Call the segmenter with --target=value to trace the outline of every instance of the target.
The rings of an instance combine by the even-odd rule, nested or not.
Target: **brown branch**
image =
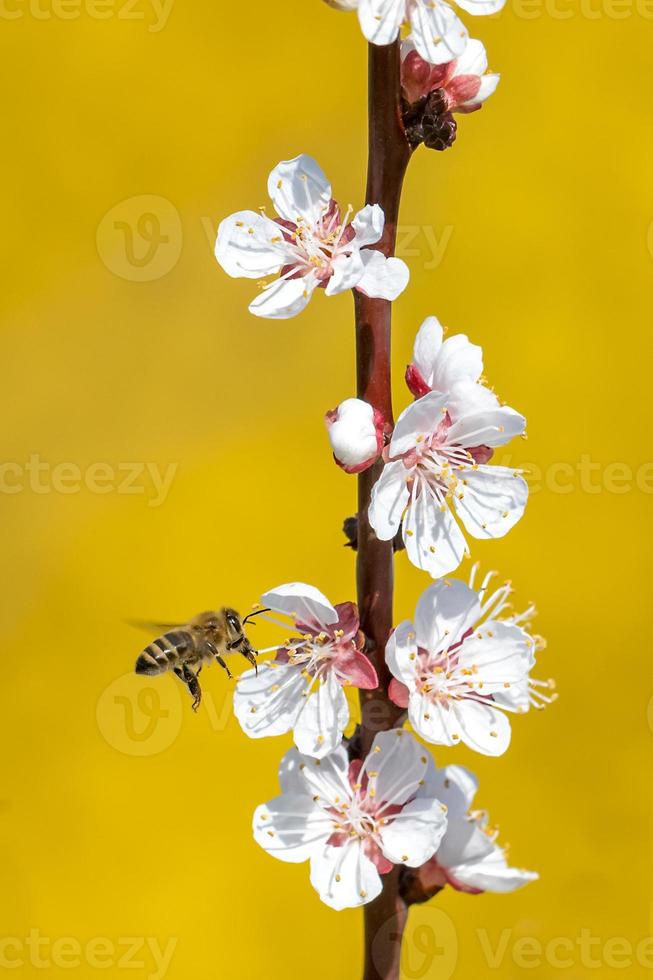
[[[384,465],[380,462],[358,476],[358,531],[357,580],[361,627],[367,639],[369,654],[378,674],[380,686],[377,691],[361,691],[360,755],[367,756],[377,731],[392,729],[404,713],[388,697],[390,675],[384,657],[385,646],[393,624],[393,542],[379,542],[369,524],[368,511],[371,491]],[[385,47],[369,46],[369,146],[367,203],[380,205],[385,215],[385,234],[377,247],[387,256],[394,255],[401,190],[411,151],[404,132],[401,114],[399,42]],[[355,292],[358,397],[368,402],[382,413],[390,431],[393,423],[391,391],[391,303]],[[375,901],[365,906],[365,980],[395,980],[399,977],[402,934],[405,926],[407,907],[399,892],[400,868],[396,867],[384,880],[384,890]]]

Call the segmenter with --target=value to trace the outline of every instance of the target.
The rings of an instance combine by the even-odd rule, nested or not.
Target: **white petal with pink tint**
[[[497,843],[497,832],[488,828],[488,816],[482,811],[470,812],[478,786],[477,778],[462,766],[448,766],[432,774],[432,790],[447,806],[448,823],[444,837],[435,856],[422,870],[423,879],[447,883],[458,890],[465,891],[507,893],[539,878],[536,873],[508,866],[504,850]]]
[[[440,581],[432,585],[423,592],[418,601],[415,613],[415,639],[417,644],[434,652],[448,648],[459,642],[463,637],[481,619],[481,606],[477,594],[462,582],[456,580],[449,582]]]
[[[352,289],[358,289],[374,297],[395,299],[408,282],[408,269],[400,259],[387,259],[379,253],[370,251],[368,246],[378,242],[383,233],[384,217],[382,209],[376,204],[364,207],[350,223],[351,207],[343,215],[331,195],[331,186],[316,161],[305,154],[291,160],[283,161],[270,173],[268,191],[279,217],[276,221],[252,211],[239,212],[221,222],[216,243],[216,259],[230,276],[260,279],[262,293],[249,307],[251,313],[262,318],[283,319],[295,316],[306,307],[317,287],[323,288],[327,297]],[[271,275],[280,275],[278,279],[266,284],[264,280]]]
[[[323,593],[313,586],[300,582],[295,582],[280,586],[262,595],[261,602],[275,611],[294,617],[299,617],[303,622],[314,623],[318,626],[330,625],[338,621],[338,613]]]
[[[458,515],[469,533],[477,538],[499,538],[505,536],[523,516],[528,498],[528,484],[516,471],[500,466],[479,465],[477,469],[466,472],[464,491],[454,496],[454,504]]]
[[[332,197],[331,186],[319,165],[310,156],[303,154],[293,159],[281,162],[270,174],[268,181],[268,193],[278,214],[282,218],[294,223],[300,218],[316,223],[329,206]]]
[[[357,286],[358,290],[373,298],[379,298],[394,301],[405,289],[408,284],[410,277],[409,269],[403,260],[393,257],[387,259],[379,250],[366,249],[360,253],[364,266],[364,273]]]
[[[535,663],[535,641],[516,620],[524,620],[524,616],[498,620],[498,614],[506,607],[510,590],[507,585],[488,598],[486,592],[489,575],[480,593],[461,582],[438,582],[425,591],[418,603],[414,625],[409,621],[403,621],[389,639],[386,649],[386,661],[390,671],[403,688],[391,688],[391,697],[400,706],[408,705],[409,720],[416,731],[428,742],[450,746],[462,743],[485,755],[495,756],[504,754],[510,742],[512,728],[504,712],[517,709],[503,695],[526,687],[530,704],[551,701],[539,688],[550,686],[530,679],[530,672]]]
[[[435,579],[454,571],[460,565],[467,550],[466,539],[448,508],[442,509],[443,505],[433,495],[428,488],[424,488],[410,504],[406,512],[403,524],[403,538],[408,556],[412,564],[428,573]]]
[[[514,410],[508,407],[494,407],[490,409],[470,413],[454,422],[448,432],[448,439],[466,448],[482,445],[494,448],[504,445],[513,439],[523,434],[526,426],[526,421],[524,417]]]
[[[359,0],[358,9],[358,15],[363,33],[369,42],[379,45],[386,45],[391,43],[397,38],[400,27],[406,15],[406,0]]]
[[[215,250],[216,258],[228,275],[235,278],[252,278],[256,279],[277,273],[292,256],[287,244],[281,235],[279,226],[269,218],[252,211],[238,212],[223,220],[219,227]]]
[[[329,296],[336,295],[356,287],[360,282],[364,272],[364,264],[360,252],[353,252],[348,255],[339,255],[332,263],[332,275],[325,288],[325,295]]]
[[[453,9],[442,0],[416,0],[410,11],[410,20],[415,47],[423,59],[433,64],[444,64],[458,57],[464,52],[468,39],[468,32],[465,26]]]
[[[457,0],[458,5],[467,12],[474,15],[485,16],[489,16],[496,13],[502,9],[505,4],[505,0]]]
[[[370,523],[380,540],[391,540],[397,533],[401,525],[405,509],[409,500],[409,492],[406,482],[407,477],[406,470],[402,462],[386,464],[379,479],[373,487],[368,514]]]
[[[347,700],[342,688],[331,673],[324,682],[320,684],[316,691],[307,698],[294,726],[294,740],[300,753],[317,758],[321,758],[333,751],[340,745],[343,733],[349,721],[349,710]]]
[[[347,908],[355,908],[367,904],[379,895],[384,885],[375,865],[364,855],[361,841],[354,839],[351,843],[338,848],[326,845],[311,856],[310,879],[311,883],[325,904],[337,911]]]
[[[312,275],[293,279],[279,279],[266,286],[260,294],[249,306],[249,311],[259,317],[271,319],[285,319],[293,317],[302,311],[308,304],[317,285],[317,279]]]
[[[401,863],[409,867],[419,867],[434,855],[445,833],[447,821],[442,804],[438,799],[417,799],[407,804],[393,822],[381,831],[383,852],[393,863]]]
[[[365,761],[350,763],[343,745],[322,760],[309,758],[293,751],[283,760],[280,772],[283,795],[257,809],[254,818],[254,836],[258,843],[272,855],[290,863],[310,859],[312,883],[324,903],[337,910],[367,904],[378,895],[382,887],[381,875],[391,871],[394,863],[407,863],[417,866],[436,852],[442,841],[447,827],[445,809],[430,788],[435,782],[433,761],[410,733],[395,730],[378,734]]]
[[[409,405],[401,414],[397,420],[390,445],[390,456],[395,457],[409,452],[424,442],[425,435],[433,433],[439,426],[446,408],[446,394],[433,391]]]
[[[484,892],[503,893],[509,893],[539,879],[539,874],[527,870],[510,867],[503,852],[497,846],[490,854],[473,864],[455,867],[451,871],[456,879],[467,886]]]
[[[384,213],[380,206],[376,205],[368,205],[359,212],[352,221],[352,227],[355,233],[354,241],[357,246],[361,247],[372,245],[379,242],[383,234],[385,222]]]

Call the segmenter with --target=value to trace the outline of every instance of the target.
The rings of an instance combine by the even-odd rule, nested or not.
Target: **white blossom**
[[[507,712],[525,712],[532,705],[539,707],[555,699],[548,692],[553,683],[535,681],[529,676],[535,662],[535,651],[542,646],[538,638],[531,636],[524,625],[534,612],[532,607],[520,616],[500,616],[507,609],[511,588],[508,583],[489,595],[488,590],[494,572],[485,578],[479,592],[459,581],[439,581],[428,588],[419,599],[413,621],[403,621],[391,635],[386,648],[386,661],[395,679],[390,685],[390,696],[397,705],[408,709],[408,717],[415,731],[429,743],[451,746],[462,743],[482,754],[496,756],[503,754],[510,744],[511,728]]]
[[[344,745],[322,760],[304,757],[293,748],[282,760],[279,776],[283,794],[255,811],[253,826],[255,840],[272,856],[290,863],[310,861],[310,880],[323,902],[337,910],[364,905],[377,897],[382,888],[381,875],[388,873],[396,863],[419,868],[435,854],[446,830],[445,809],[429,787],[435,779],[433,761],[410,733],[399,730],[378,733],[366,761],[350,762]]]
[[[327,0],[330,5],[342,10],[357,10],[362,30],[367,40],[378,45],[388,45],[396,40],[404,23],[410,23],[414,45],[423,59],[432,64],[447,63],[463,54],[468,40],[468,31],[451,6],[443,0]],[[472,15],[492,15],[503,7],[505,0],[457,0],[458,6]]]
[[[497,73],[488,73],[488,62],[485,48],[480,40],[470,39],[465,49],[460,56],[446,63],[433,65],[423,59],[417,50],[413,38],[409,37],[402,43],[401,52],[402,61],[401,76],[403,93],[411,104],[435,90],[442,92],[447,110],[451,112],[470,113],[480,108],[482,104],[497,88],[500,78]]]
[[[511,892],[539,878],[537,873],[509,866],[504,849],[498,843],[498,830],[490,825],[486,811],[473,811],[471,807],[478,788],[478,781],[472,773],[463,767],[452,765],[433,772],[428,786],[447,807],[447,829],[437,852],[420,870],[420,882],[427,891],[448,885],[459,891],[474,894],[486,892],[505,893]]]
[[[461,335],[442,341],[442,328],[435,317],[427,318],[417,336],[413,363],[408,370],[407,379],[412,391],[428,392],[403,411],[396,424],[389,447],[383,452],[387,464],[373,489],[369,511],[370,522],[380,540],[392,540],[401,528],[410,561],[436,578],[456,570],[467,551],[467,544],[458,520],[475,539],[502,538],[522,517],[528,497],[528,486],[519,471],[502,466],[487,466],[495,449],[525,431],[525,419],[510,407],[501,406],[496,396],[478,381],[483,368],[481,350]]]
[[[323,288],[328,297],[354,288],[372,297],[393,300],[405,289],[409,278],[408,268],[401,259],[385,257],[381,252],[367,247],[379,243],[384,231],[384,213],[378,205],[367,205],[352,218],[351,208],[344,215],[332,197],[331,187],[317,163],[310,156],[302,155],[292,160],[282,162],[269,174],[268,191],[278,216],[274,219],[253,211],[238,212],[225,219],[219,226],[215,252],[218,262],[229,275],[259,280],[263,290],[248,308],[256,316],[268,318],[288,318],[296,315],[305,308],[316,288]]]
[[[321,758],[339,746],[349,719],[349,710],[344,690],[346,686],[374,690],[378,685],[376,670],[362,650],[364,639],[360,631],[357,606],[350,602],[332,606],[328,599],[314,587],[303,583],[289,583],[262,595],[262,603],[274,612],[287,616],[290,622],[280,622],[291,635],[275,648],[276,659],[261,664],[258,669],[245,672],[239,678],[234,695],[234,711],[244,732],[253,739],[280,735],[293,729],[296,746],[305,754]]]

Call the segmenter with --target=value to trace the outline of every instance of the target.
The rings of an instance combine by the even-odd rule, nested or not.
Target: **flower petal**
[[[461,669],[474,669],[474,685],[482,684],[483,695],[507,691],[512,684],[519,684],[528,673],[534,663],[532,638],[520,627],[499,621],[488,621],[478,628],[473,635],[468,637],[463,643],[459,653],[459,665]]]
[[[240,676],[234,692],[234,712],[244,732],[251,738],[260,738],[280,735],[292,729],[304,704],[303,692],[306,684],[298,667],[290,665],[273,666],[269,663],[260,664],[258,676],[254,670],[247,671]]]
[[[294,741],[301,753],[315,758],[323,758],[339,746],[349,719],[349,710],[346,695],[331,671],[324,682],[319,685],[315,691],[305,698],[303,707],[294,726]]]
[[[303,759],[295,746],[287,752],[286,752],[281,761],[278,774],[280,786],[284,794],[303,795],[311,796],[310,789],[303,775],[302,770]]]
[[[416,632],[412,622],[404,621],[398,625],[391,635],[387,643],[385,652],[386,662],[393,676],[412,690],[415,685],[415,679],[418,669]]]
[[[260,294],[249,306],[249,311],[254,315],[262,318],[277,319],[289,319],[299,314],[308,304],[317,285],[317,279],[312,273],[308,275],[290,279],[281,278],[266,286]]]
[[[539,875],[534,872],[509,867],[502,849],[497,846],[489,855],[476,864],[452,869],[453,876],[465,885],[485,892],[504,893],[509,893],[539,879]]]
[[[364,273],[356,287],[359,291],[372,298],[378,298],[393,301],[405,290],[410,278],[410,274],[407,264],[402,260],[394,257],[386,258],[379,250],[365,249],[359,252],[364,265]]]
[[[447,433],[447,440],[449,444],[459,444],[466,448],[470,448],[482,445],[489,446],[493,448],[504,445],[524,432],[526,425],[526,419],[510,407],[496,407],[486,411],[471,412],[459,418],[450,428]]]
[[[328,815],[315,804],[310,796],[304,795],[285,794],[257,808],[253,820],[254,839],[269,853],[280,860],[290,863],[300,863],[309,859],[328,837],[331,831],[331,822]]]
[[[477,382],[483,371],[483,361],[482,348],[471,343],[465,334],[458,334],[446,339],[443,343],[436,362],[433,377],[433,387],[444,392],[449,392],[457,382],[463,381]]]
[[[432,387],[433,375],[443,340],[443,329],[438,319],[434,316],[429,316],[424,320],[417,333],[413,349],[413,362],[426,382]]]
[[[292,617],[296,617],[308,625],[313,625],[319,629],[324,626],[332,625],[338,622],[338,612],[321,592],[313,586],[300,582],[294,582],[282,585],[265,593],[261,598],[261,603],[275,611]]]
[[[467,12],[474,15],[491,15],[501,10],[505,4],[505,0],[457,0],[458,5]]]
[[[384,212],[380,206],[376,204],[366,206],[356,214],[351,224],[355,232],[355,238],[349,243],[353,247],[360,248],[378,243],[383,234],[385,222]]]
[[[377,673],[369,658],[361,651],[352,648],[351,652],[338,657],[338,671],[346,675],[350,684],[358,689],[373,690],[377,689],[379,685]]]
[[[326,845],[312,854],[310,880],[323,902],[337,911],[347,908],[358,907],[370,902],[379,895],[382,889],[382,881],[374,864],[364,853],[361,842],[357,840],[340,847]]]
[[[476,820],[472,819],[468,814],[460,814],[456,815],[452,813],[449,817],[447,832],[438,852],[437,858],[440,865],[446,869],[459,868],[468,863],[475,863],[492,853],[495,846],[490,836],[483,831]]]
[[[469,36],[466,28],[452,8],[441,0],[418,0],[413,5],[410,15],[410,20],[415,48],[423,59],[433,64],[444,64],[458,57],[464,52]]]
[[[462,498],[459,494],[454,494],[454,503],[457,513],[468,532],[476,538],[485,539],[502,537],[510,531],[523,515],[528,497],[528,485],[517,471],[505,467],[481,465],[475,470],[467,470],[465,474],[466,484]]]
[[[450,706],[445,706],[438,702],[433,703],[420,694],[414,693],[410,696],[408,712],[409,720],[414,730],[426,741],[433,744],[453,746],[461,742],[460,727]]]
[[[358,10],[359,21],[364,35],[369,42],[379,45],[386,45],[392,43],[397,37],[406,12],[406,0],[360,0]]]
[[[373,792],[378,802],[384,801],[390,804],[403,804],[418,794],[421,783],[433,762],[411,733],[400,729],[377,733],[370,753],[365,761],[364,768],[369,780],[368,795]]]
[[[252,211],[243,211],[234,214],[223,220],[219,226],[215,249],[215,257],[226,273],[235,278],[248,278],[257,279],[278,273],[284,265],[293,261],[294,253],[282,236],[279,225],[267,217]]]
[[[360,253],[356,250],[348,255],[339,255],[332,263],[333,273],[329,279],[324,293],[328,296],[336,295],[357,286],[364,273],[364,265]]]
[[[427,588],[418,601],[415,616],[415,624],[416,640],[419,646],[434,654],[447,649],[458,642],[475,624],[481,616],[481,608],[477,593],[459,580],[448,582],[439,581]]]
[[[368,513],[370,523],[377,536],[381,540],[390,540],[394,538],[400,527],[404,511],[409,499],[409,493],[406,481],[407,472],[401,460],[386,464],[379,479],[372,489],[371,501]]]
[[[439,392],[430,392],[411,404],[401,413],[396,423],[390,446],[390,457],[396,457],[402,455],[415,448],[423,440],[424,436],[434,434],[442,420],[447,404],[447,395]]]
[[[440,845],[447,827],[447,818],[442,804],[437,798],[419,798],[410,802],[381,831],[381,848],[385,856],[395,864],[401,863],[410,867],[419,867],[432,857]]]
[[[327,807],[333,807],[351,797],[351,786],[349,780],[349,769],[350,765],[346,748],[341,743],[331,754],[321,759],[305,756],[301,756],[302,773],[309,790],[311,798],[318,796],[322,805]]]
[[[303,154],[291,160],[281,162],[271,173],[268,180],[268,193],[279,216],[296,224],[299,218],[305,218],[314,225],[331,204],[331,187],[323,172],[315,160],[309,156]]]
[[[482,754],[490,756],[499,756],[505,753],[510,744],[511,736],[511,729],[509,721],[505,714],[488,704],[483,704],[469,699],[465,699],[453,705],[453,713],[456,717],[460,739],[470,748]]]
[[[440,504],[425,486],[408,508],[403,526],[403,537],[409,559],[417,567],[427,572],[434,578],[438,578],[455,570],[460,564],[467,550],[466,541],[448,506]]]
[[[428,794],[434,796],[443,802],[448,808],[449,824],[449,833],[457,818],[465,817],[471,808],[478,789],[478,779],[473,773],[464,767],[456,765],[450,765],[439,769],[435,768],[427,783]]]
[[[464,75],[474,75],[481,76],[487,71],[488,65],[487,53],[485,47],[479,39],[470,38],[467,43],[466,48],[457,60],[453,77]]]

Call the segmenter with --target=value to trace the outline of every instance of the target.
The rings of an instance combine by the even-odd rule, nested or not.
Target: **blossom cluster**
[[[418,600],[413,617],[397,623],[384,649],[370,658],[354,602],[333,603],[316,587],[300,582],[287,583],[262,594],[260,615],[284,631],[285,637],[261,653],[273,656],[239,677],[234,697],[235,714],[244,732],[253,739],[292,734],[296,746],[284,755],[279,769],[280,795],[255,810],[254,839],[271,855],[285,862],[310,862],[310,880],[322,901],[337,910],[371,902],[383,889],[383,877],[398,865],[419,871],[421,886],[431,893],[446,885],[468,893],[512,891],[538,876],[510,866],[485,813],[471,808],[479,785],[473,774],[457,764],[438,769],[423,743],[451,748],[460,745],[486,756],[501,756],[513,737],[510,717],[554,701],[554,684],[531,676],[544,642],[531,632],[532,605],[519,614],[511,606],[511,584],[493,585],[494,572],[480,579],[476,564],[467,582],[448,578],[470,554],[469,540],[501,539],[521,520],[529,489],[521,471],[492,463],[495,450],[525,433],[526,418],[500,400],[484,378],[483,351],[463,334],[448,337],[436,316],[429,316],[419,328],[405,379],[411,400],[395,423],[366,401],[350,396],[324,416],[334,460],[349,475],[375,468],[367,520],[380,541],[403,540],[409,561],[434,579]],[[230,276],[255,280],[261,291],[248,307],[254,316],[281,320],[301,313],[319,288],[329,297],[352,290],[374,299],[394,301],[408,285],[409,269],[401,259],[384,254],[385,214],[377,202],[343,210],[333,196],[331,184],[315,160],[303,154],[272,169],[267,187],[274,212],[244,210],[233,214],[220,223],[215,250],[217,261]],[[402,111],[407,143],[441,149],[451,145],[457,132],[452,113],[474,113],[497,88],[500,76],[489,72],[486,52],[445,0],[325,0],[334,8],[356,12],[366,40],[380,46],[396,42],[405,23],[411,31],[400,43]],[[384,660],[392,680],[386,693],[401,712],[397,728],[377,734],[368,756],[360,760],[346,734],[351,729],[348,689],[379,690],[378,664]],[[467,13],[486,15],[499,11],[505,0],[457,0]]]

